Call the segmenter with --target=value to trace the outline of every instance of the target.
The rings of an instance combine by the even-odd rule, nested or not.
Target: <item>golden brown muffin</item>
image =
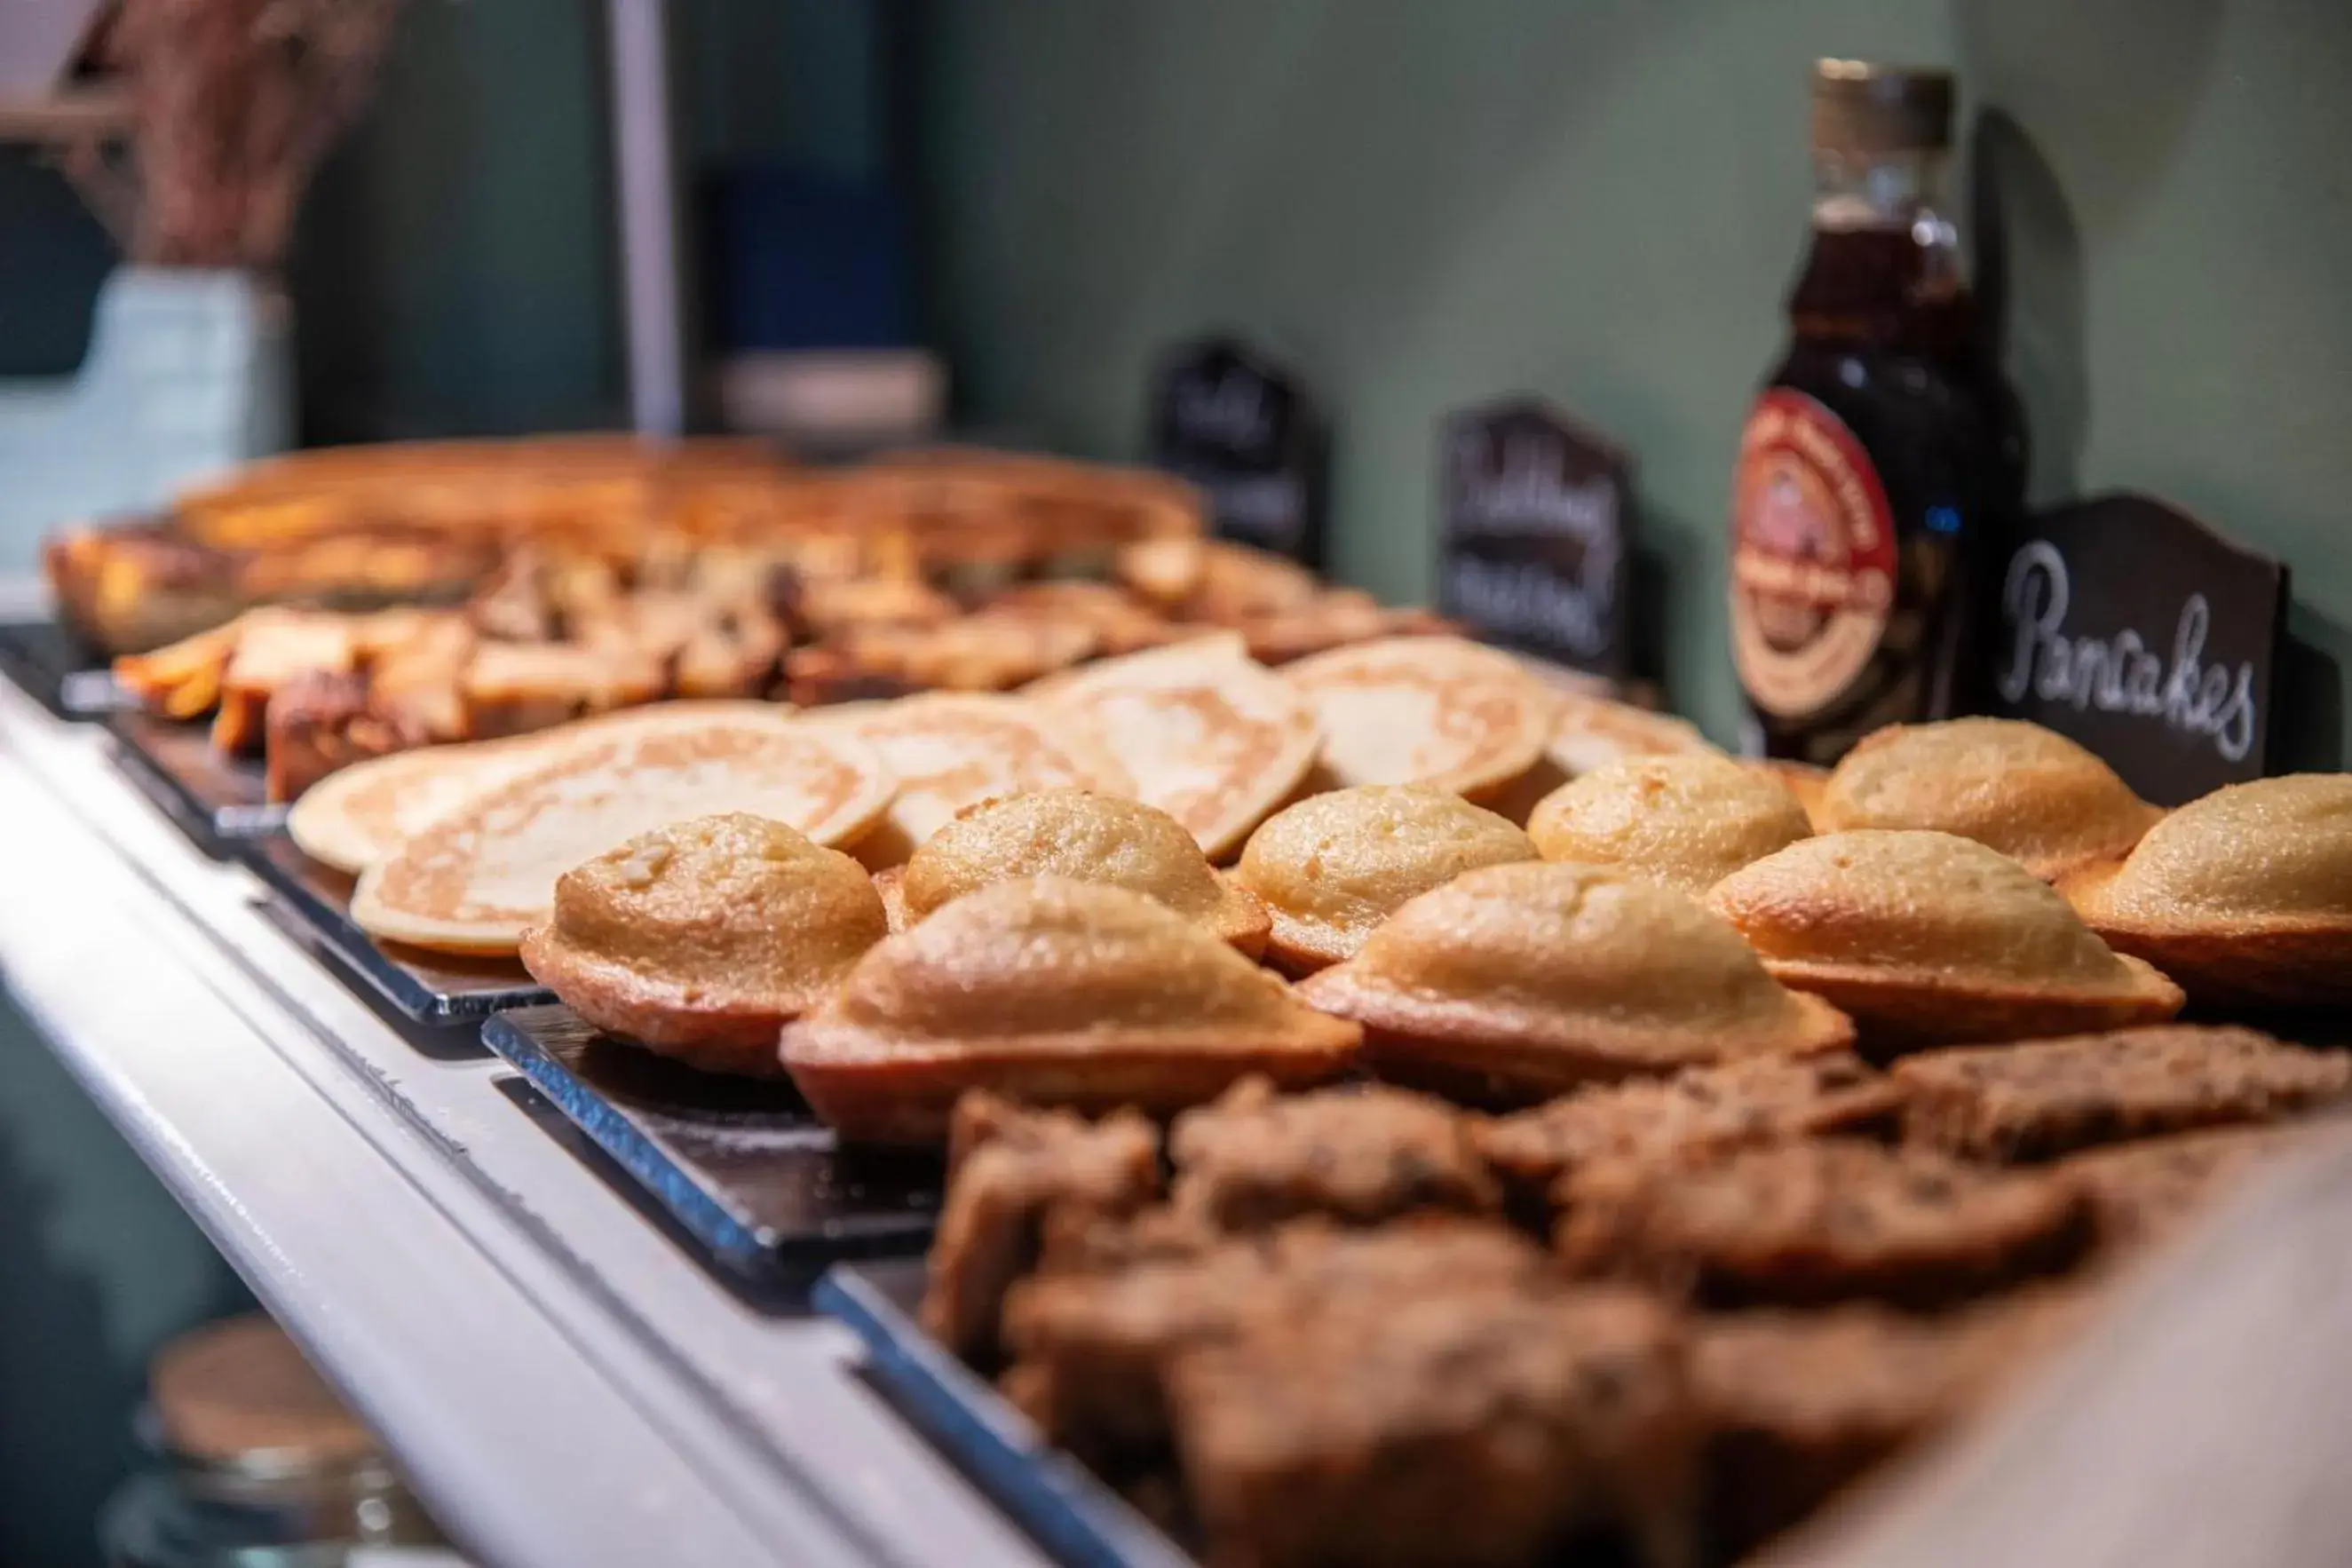
[[[1758,1056],[1806,1054],[1851,1045],[1854,1030],[1834,1006],[1781,987],[1732,930],[1686,896],[1605,867],[1532,862],[1475,869],[1403,905],[1349,960],[1303,981],[1299,994],[1314,1005],[1366,1026],[1366,1061],[1379,1072],[1487,1101],[1524,1101],[1600,1082]]]
[[[2061,881],[2062,889],[2091,927],[2119,951],[2144,957],[2180,982],[2200,1002],[2245,1005],[2329,1005],[2352,1000],[2352,774],[2294,774],[2228,786],[2177,810],[2148,831],[2122,864],[2084,868]]]
[[[1927,1045],[2022,1039],[2158,1021],[2179,1011],[2182,991],[2144,962],[2111,952],[2052,889],[2013,860],[1969,839],[1927,831],[1858,830],[1803,839],[1733,874],[1708,893],[1708,905],[1733,923],[1781,982],[1824,997],[1854,1017],[1867,1046],[1888,1050]]]
[[[777,1030],[830,992],[855,962],[887,933],[880,900],[858,863],[778,823],[740,813],[693,819],[639,836],[559,878],[551,921],[524,932],[520,954],[530,972],[590,1024],[706,1070],[773,1075]]]
[[[1311,796],[1275,815],[1252,836],[1234,873],[1238,883],[1263,901],[1272,919],[1269,959],[1287,973],[1302,975],[1353,956],[1376,927],[1409,900],[1475,868],[1537,858],[1535,842],[1507,820],[1444,790],[1423,785],[1368,785]]]
[[[919,922],[952,900],[996,883],[1045,875],[1124,888],[1151,898],[1253,958],[1265,949],[1269,928],[1267,910],[1255,896],[1213,868],[1184,826],[1164,812],[1133,800],[1076,789],[1048,789],[990,801],[967,808],[919,847],[899,876],[888,877],[882,890],[886,904],[895,902],[893,930]]]
[[[1499,790],[1537,763],[1550,735],[1558,698],[1510,654],[1454,637],[1389,637],[1341,647],[1285,666],[1282,677],[1310,703],[1323,735],[1322,766],[1333,786],[1419,782],[1474,796]]]
[[[2076,742],[2035,724],[2013,720],[1970,718],[1881,729],[1860,742],[1835,768],[1821,795],[1815,817],[1823,833],[1868,828],[1934,830],[1972,839],[2009,856],[2047,880],[2085,863],[2121,857],[2163,813],[2137,797],[2106,764]]]
[[[848,1141],[929,1143],[943,1136],[954,1100],[967,1089],[986,1089],[1034,1104],[1096,1111],[1130,1105],[1159,1114],[1206,1101],[1254,1071],[1288,1088],[1328,1079],[1349,1065],[1361,1036],[1355,1025],[1307,1009],[1283,983],[1185,919],[1139,892],[1051,876],[992,885],[955,901],[869,951],[825,1004],[783,1031],[782,1059],[814,1110]]]
[[[1545,797],[1529,818],[1528,832],[1545,859],[1607,865],[1696,895],[1731,872],[1811,834],[1811,823],[1795,797],[1774,779],[1725,757],[1696,753],[1627,758],[1586,773]]]

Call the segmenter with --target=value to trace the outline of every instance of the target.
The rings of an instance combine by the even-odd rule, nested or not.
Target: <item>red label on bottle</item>
[[[1892,515],[1882,482],[1867,453],[1847,426],[1819,401],[1784,387],[1762,394],[1747,422],[1736,478],[1731,516],[1730,594],[1731,642],[1741,683],[1754,704],[1780,717],[1805,717],[1832,704],[1863,671],[1880,645],[1895,596],[1896,553]]]

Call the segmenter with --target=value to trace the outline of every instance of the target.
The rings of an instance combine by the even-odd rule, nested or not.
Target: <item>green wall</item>
[[[1431,583],[1433,422],[1447,406],[1513,388],[1549,392],[1633,445],[1641,458],[1644,528],[1670,571],[1666,672],[1672,699],[1727,739],[1737,716],[1720,610],[1723,513],[1743,406],[1780,336],[1780,300],[1804,234],[1808,64],[1825,52],[1954,65],[1979,115],[1974,152],[1990,174],[2013,276],[2010,365],[2035,420],[2037,495],[2128,483],[2162,491],[2295,566],[2301,634],[2352,661],[2352,566],[2338,543],[2352,357],[2352,186],[2340,171],[2352,134],[2352,7],[2294,0],[1000,0],[930,6],[922,91],[933,291],[969,414],[982,424],[1105,455],[1135,449],[1146,360],[1168,338],[1213,323],[1237,325],[1292,354],[1334,407],[1337,572],[1390,595],[1424,595]],[[2305,735],[2335,759],[2333,725]]]

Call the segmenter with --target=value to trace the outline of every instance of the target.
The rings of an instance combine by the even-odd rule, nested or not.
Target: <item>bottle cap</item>
[[[1857,154],[1943,151],[1950,145],[1955,94],[1954,76],[1948,70],[1890,66],[1854,60],[1822,58],[1816,63],[1813,76],[1811,143],[1816,151]]]

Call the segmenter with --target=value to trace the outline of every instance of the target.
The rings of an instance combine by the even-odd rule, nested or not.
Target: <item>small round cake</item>
[[[1546,860],[1605,864],[1686,892],[1700,893],[1732,871],[1811,835],[1811,824],[1796,797],[1773,777],[1717,754],[1691,753],[1629,758],[1605,764],[1560,787],[1539,803],[1529,819],[1528,833]]]

